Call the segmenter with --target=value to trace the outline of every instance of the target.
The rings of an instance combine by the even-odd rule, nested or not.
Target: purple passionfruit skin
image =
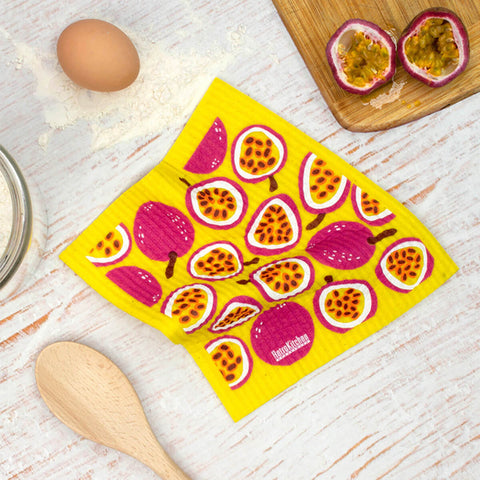
[[[377,25],[371,22],[361,19],[351,19],[342,24],[327,43],[326,52],[328,62],[336,81],[340,87],[350,93],[362,95],[366,95],[389,81],[393,76],[395,72],[395,45],[391,37],[382,29]],[[343,69],[343,62],[339,52],[339,48],[342,38],[353,34],[359,31],[376,43],[380,43],[386,48],[389,53],[389,61],[388,66],[385,70],[375,77],[371,83],[367,84],[363,87],[356,86],[349,83]]]
[[[258,301],[251,297],[244,295],[235,297],[226,303],[208,330],[213,333],[220,333],[225,332],[233,328],[246,322],[260,313],[263,309],[262,305]],[[222,322],[234,309],[244,307],[251,308],[251,313],[232,322],[225,326],[221,325]]]
[[[469,61],[469,41],[467,32],[462,22],[455,13],[447,9],[441,8],[434,8],[423,11],[415,17],[406,29],[398,41],[397,49],[399,58],[405,70],[413,77],[421,81],[431,87],[440,87],[450,82],[464,71]],[[452,71],[439,76],[434,76],[408,60],[405,50],[405,46],[408,39],[417,34],[419,30],[426,21],[433,18],[439,18],[449,22],[452,28],[453,36],[459,52],[459,59],[458,63]]]
[[[191,186],[187,189],[186,198],[186,205],[189,212],[196,221],[204,225],[214,229],[229,229],[238,225],[244,217],[248,207],[248,198],[241,186],[235,182],[225,177],[216,177],[218,178],[208,179]],[[218,188],[229,191],[236,204],[236,208],[234,213],[230,218],[226,219],[222,216],[221,209],[222,208],[226,211],[228,204],[223,197],[219,199],[223,202],[222,207],[216,210],[219,212],[216,218],[212,218],[205,214],[205,210],[196,196],[206,189],[214,190]],[[208,198],[203,201],[207,202]]]
[[[375,315],[378,303],[376,294],[373,288],[367,281],[361,280],[342,280],[328,283],[316,292],[314,296],[313,303],[314,310],[317,317],[321,324],[328,329],[337,333],[345,333]],[[349,322],[341,322],[335,319],[334,316],[329,314],[326,302],[327,295],[333,290],[344,288],[348,289],[351,288],[361,292],[364,297],[364,311],[356,318]]]
[[[135,266],[123,266],[112,269],[105,275],[114,283],[128,294],[146,306],[151,307],[157,303],[161,299],[162,291],[160,284],[150,272]]]
[[[287,194],[280,194],[269,198],[262,202],[253,215],[248,224],[246,229],[245,238],[246,245],[250,252],[256,255],[275,255],[283,253],[295,247],[301,239],[302,229],[301,221],[298,209],[293,200]],[[260,224],[264,215],[271,206],[281,207],[284,211],[286,215],[286,219],[282,220],[280,225],[285,222],[289,222],[284,229],[291,229],[291,238],[282,243],[276,244],[268,244],[268,238],[266,237],[264,242],[256,239],[255,235],[260,227]],[[275,228],[279,227],[272,223]]]
[[[183,329],[185,333],[190,334],[198,330],[212,318],[217,308],[217,296],[214,288],[206,284],[197,283],[193,284],[185,285],[176,289],[169,294],[164,301],[161,307],[161,313],[171,317],[173,305],[177,297],[184,291],[197,288],[203,290],[207,295],[209,301],[205,307],[202,315],[196,322],[185,327]]]
[[[367,214],[364,211],[362,207],[362,192],[361,188],[356,185],[352,185],[351,195],[352,205],[355,212],[358,218],[368,224],[374,226],[380,226],[385,224],[393,220],[396,216],[391,211],[385,208],[377,213]]]
[[[189,160],[185,165],[184,169],[192,173],[201,174],[207,174],[213,172],[223,163],[227,150],[227,135],[225,127],[221,119],[217,117],[198,146]]]
[[[397,292],[404,293],[408,293],[428,278],[432,273],[434,266],[434,258],[420,239],[413,237],[409,237],[400,239],[393,243],[385,250],[376,267],[375,272],[380,281],[389,288]],[[387,267],[387,258],[397,250],[411,246],[418,248],[422,251],[423,259],[423,268],[419,275],[417,280],[414,284],[408,285],[403,283],[390,274]]]
[[[268,301],[278,301],[295,296],[311,288],[315,278],[315,272],[311,262],[306,256],[298,256],[277,260],[264,265],[250,273],[249,278],[253,285],[255,285],[263,297]],[[292,278],[282,280],[284,283],[286,280],[288,287],[288,291],[283,293],[275,291],[262,279],[262,273],[270,269],[274,272],[277,270],[282,271],[282,269],[275,269],[275,266],[288,264],[289,263],[296,263],[300,265],[304,271],[304,276],[296,287],[292,287],[292,281],[296,281]],[[291,275],[291,272],[287,273]]]
[[[241,351],[242,359],[241,364],[243,369],[242,374],[235,382],[229,384],[230,389],[234,390],[244,385],[249,378],[251,374],[253,366],[253,359],[249,350],[245,342],[241,339],[237,337],[229,335],[224,335],[224,336],[216,338],[207,343],[204,347],[208,354],[209,354],[219,345],[225,342],[232,342],[239,346]]]
[[[294,302],[285,302],[265,311],[258,316],[251,329],[251,340],[253,349],[260,359],[269,364],[276,366],[288,366],[298,361],[307,355],[313,344],[315,332],[312,318],[308,310]]]
[[[196,250],[191,256],[187,265],[187,271],[192,277],[211,281],[218,281],[233,277],[239,274],[243,271],[243,256],[240,250],[233,243],[226,241],[220,241],[218,242],[213,242],[203,246]],[[230,274],[222,275],[213,273],[211,274],[203,274],[195,269],[197,260],[218,248],[221,248],[226,250],[236,258],[238,264],[238,268]]]
[[[231,150],[231,156],[233,169],[238,178],[248,183],[255,183],[260,182],[266,178],[271,176],[282,169],[287,159],[287,146],[284,138],[270,127],[263,125],[250,125],[242,130],[234,139]],[[269,136],[272,141],[274,142],[280,153],[280,158],[278,162],[274,167],[263,174],[259,175],[253,175],[241,167],[240,162],[242,144],[245,137],[257,131],[262,132]]]
[[[339,208],[345,201],[348,195],[350,187],[350,180],[343,175],[339,175],[340,183],[335,195],[327,201],[320,202],[312,198],[311,183],[311,178],[312,164],[319,158],[315,154],[310,152],[305,157],[302,162],[300,169],[299,182],[299,187],[302,203],[305,209],[311,213],[329,213]]]

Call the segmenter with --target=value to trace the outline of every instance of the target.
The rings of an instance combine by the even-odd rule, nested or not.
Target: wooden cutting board
[[[480,0],[301,0],[272,0],[328,105],[339,123],[345,128],[355,131],[375,131],[394,127],[422,117],[443,108],[480,91]],[[466,70],[457,78],[443,87],[432,88],[411,77],[398,65],[393,81],[385,85],[368,95],[362,96],[347,93],[338,86],[334,79],[327,61],[325,50],[328,40],[344,21],[354,18],[361,18],[375,23],[398,39],[403,30],[414,17],[423,10],[432,7],[444,7],[454,11],[462,20],[468,32],[470,43],[470,60]]]

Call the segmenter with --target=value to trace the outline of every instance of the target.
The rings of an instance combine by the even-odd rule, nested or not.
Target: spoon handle
[[[136,458],[151,469],[164,480],[191,480],[191,478],[184,473],[168,455],[152,433],[148,441],[144,443],[141,450],[135,456]]]

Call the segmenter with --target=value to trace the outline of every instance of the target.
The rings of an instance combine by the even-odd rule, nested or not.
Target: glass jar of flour
[[[12,294],[27,286],[28,280],[32,278],[32,274],[40,261],[46,237],[46,228],[44,210],[38,193],[32,183],[27,186],[25,178],[15,161],[0,144],[0,305]]]

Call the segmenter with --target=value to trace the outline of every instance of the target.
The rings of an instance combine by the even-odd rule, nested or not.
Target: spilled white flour
[[[15,65],[17,69],[30,69],[36,80],[36,96],[41,100],[45,122],[49,127],[38,139],[40,145],[45,149],[55,131],[75,124],[81,120],[86,120],[92,131],[92,150],[99,150],[136,137],[161,133],[163,128],[180,126],[184,123],[213,79],[229,65],[235,57],[235,51],[242,47],[246,28],[240,26],[237,30],[230,32],[229,38],[230,46],[229,51],[220,47],[205,54],[194,51],[187,53],[170,53],[159,44],[146,41],[126,31],[136,46],[141,59],[141,67],[139,75],[135,82],[125,90],[107,93],[89,91],[75,85],[62,71],[55,54],[36,50],[24,43],[14,41],[6,30],[0,28],[0,33],[12,43],[15,49]]]

